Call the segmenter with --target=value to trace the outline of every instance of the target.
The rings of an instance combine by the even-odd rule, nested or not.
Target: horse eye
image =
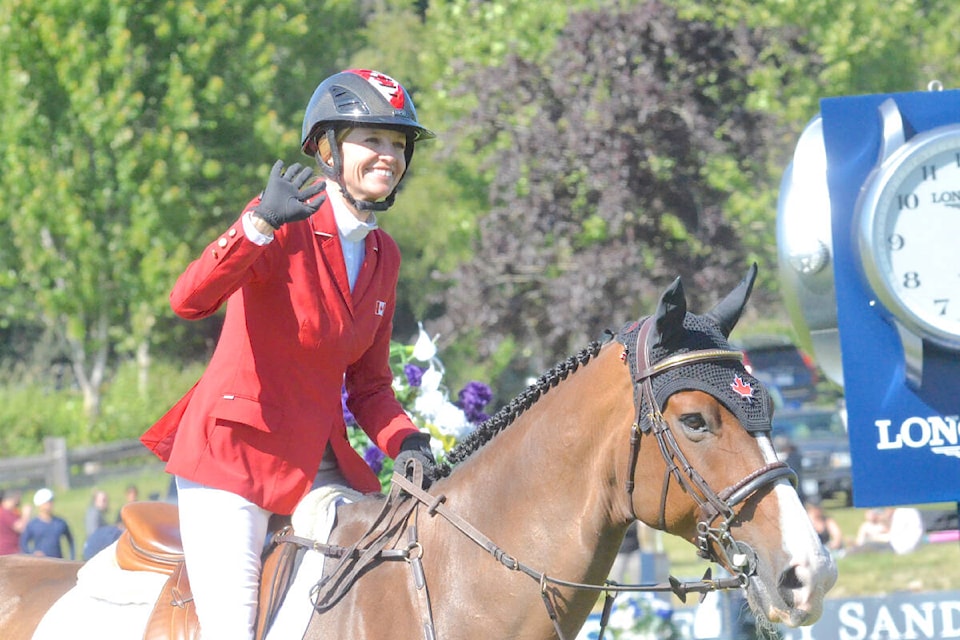
[[[686,429],[701,431],[706,428],[706,422],[702,414],[698,413],[691,413],[680,416],[680,419]]]

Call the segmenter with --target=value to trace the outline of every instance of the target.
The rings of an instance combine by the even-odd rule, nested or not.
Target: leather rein
[[[783,462],[770,463],[752,472],[735,484],[716,493],[684,456],[656,403],[651,381],[656,375],[679,366],[707,360],[730,359],[742,360],[742,352],[718,349],[692,351],[667,358],[653,365],[649,365],[649,349],[646,343],[652,321],[649,317],[639,330],[635,380],[637,416],[631,428],[630,450],[626,488],[632,510],[635,474],[643,422],[641,397],[651,409],[649,424],[666,464],[660,507],[660,528],[664,530],[668,488],[673,477],[698,503],[697,546],[699,555],[728,568],[734,576],[712,580],[709,568],[701,580],[682,582],[670,575],[668,583],[623,585],[608,581],[600,585],[575,582],[554,578],[525,564],[499,547],[496,543],[446,506],[446,496],[432,494],[423,488],[423,471],[418,462],[410,460],[404,473],[394,472],[391,491],[379,516],[358,542],[348,548],[319,543],[289,534],[279,541],[297,544],[341,560],[314,588],[311,595],[316,609],[321,612],[332,608],[346,592],[354,580],[376,560],[405,560],[410,564],[415,588],[419,598],[424,640],[437,640],[432,610],[421,561],[422,549],[417,538],[418,505],[425,505],[428,517],[440,516],[490,554],[507,569],[523,573],[539,583],[541,597],[558,638],[564,640],[558,609],[552,599],[551,586],[603,592],[607,594],[601,617],[600,639],[604,633],[616,595],[623,592],[672,592],[684,603],[688,593],[699,593],[701,601],[708,592],[745,587],[757,566],[757,555],[747,543],[735,540],[730,531],[737,507],[763,488],[786,478],[796,484],[796,474]],[[396,546],[406,525],[407,545]],[[392,540],[394,548],[386,548]]]

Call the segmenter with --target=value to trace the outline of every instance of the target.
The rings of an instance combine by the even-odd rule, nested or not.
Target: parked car
[[[775,412],[772,424],[772,434],[779,456],[793,467],[800,479],[800,489],[804,498],[808,500],[819,500],[831,498],[842,494],[847,505],[852,504],[852,478],[849,442],[846,426],[845,414],[842,410],[831,407],[809,407],[801,409],[782,409]],[[795,448],[794,459],[799,461],[792,464],[787,455],[788,444]]]
[[[779,394],[783,401],[784,406],[798,406],[816,401],[819,373],[812,359],[795,345],[785,336],[756,336],[745,339],[736,345],[744,354],[744,364],[747,370],[774,392]]]

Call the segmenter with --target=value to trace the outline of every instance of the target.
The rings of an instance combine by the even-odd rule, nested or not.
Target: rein
[[[328,610],[342,598],[358,576],[377,560],[405,560],[410,564],[416,589],[419,596],[425,640],[437,640],[432,611],[421,560],[422,549],[417,538],[417,526],[408,522],[418,517],[417,505],[423,504],[429,517],[440,516],[468,538],[483,549],[508,570],[521,572],[537,582],[544,605],[558,638],[565,640],[560,624],[560,617],[548,588],[552,586],[607,593],[601,623],[601,639],[617,594],[625,592],[671,592],[684,602],[689,593],[699,593],[701,602],[709,592],[743,587],[744,583],[740,577],[713,579],[710,568],[699,581],[681,581],[670,575],[667,583],[625,585],[609,582],[600,585],[569,581],[552,577],[524,563],[508,553],[482,532],[446,506],[446,496],[432,494],[422,488],[422,467],[417,460],[409,460],[405,470],[411,473],[413,480],[395,470],[391,483],[391,491],[375,521],[358,541],[349,547],[326,544],[294,535],[289,529],[277,535],[276,542],[294,544],[340,560],[330,574],[324,576],[312,589],[311,598],[315,609],[320,612]],[[390,541],[398,542],[405,522],[407,524],[407,546],[387,548]]]
[[[549,585],[607,593],[602,616],[600,638],[602,638],[616,595],[623,592],[672,592],[684,603],[688,593],[700,593],[702,599],[711,591],[741,588],[744,584],[739,577],[712,580],[709,568],[701,580],[682,582],[670,575],[668,583],[646,585],[622,585],[608,582],[601,585],[576,582],[554,578],[520,561],[502,549],[488,537],[468,522],[445,506],[446,496],[434,496],[400,473],[394,472],[391,483],[427,507],[427,514],[432,517],[438,515],[442,517],[463,534],[494,557],[498,562],[509,570],[521,572],[539,583],[541,597],[558,638],[564,640],[559,614],[548,589]],[[436,638],[435,633],[431,631],[425,637]],[[407,464],[420,465],[412,460]]]

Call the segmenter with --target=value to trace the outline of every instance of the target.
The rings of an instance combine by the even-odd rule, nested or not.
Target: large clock
[[[960,350],[960,124],[944,125],[909,137],[895,102],[890,98],[879,107],[883,127],[883,137],[880,158],[865,182],[857,201],[854,219],[861,268],[874,294],[895,322],[903,340],[906,356],[918,376],[922,369],[922,345],[929,344],[948,350]]]

